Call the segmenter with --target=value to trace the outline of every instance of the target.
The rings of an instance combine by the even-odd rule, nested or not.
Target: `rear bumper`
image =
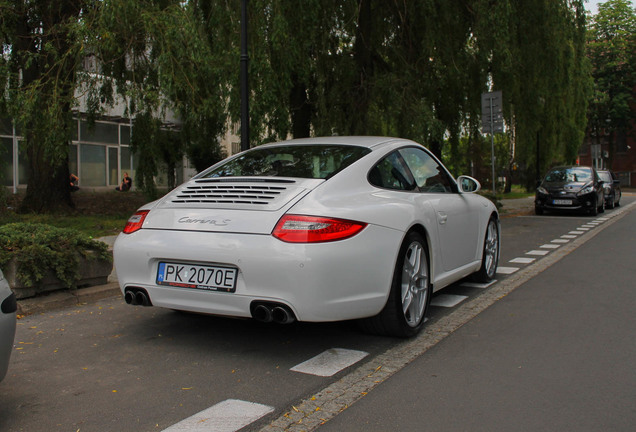
[[[251,317],[250,306],[255,301],[280,303],[289,307],[299,321],[334,321],[361,318],[375,315],[383,308],[389,293],[396,257],[402,238],[402,232],[369,225],[364,231],[352,238],[340,242],[312,244],[293,244],[281,242],[270,235],[238,234],[143,229],[130,235],[120,234],[114,246],[115,267],[122,292],[129,288],[137,287],[147,290],[152,305],[174,309],[225,316]],[[238,269],[236,289],[233,293],[157,285],[156,280],[158,264],[162,261],[230,266]]]

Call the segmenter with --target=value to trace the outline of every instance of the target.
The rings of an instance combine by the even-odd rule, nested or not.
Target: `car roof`
[[[571,165],[565,165],[563,166],[556,166],[550,169],[550,171],[556,170],[559,169],[586,169],[590,170],[593,168],[589,166]]]
[[[406,139],[389,137],[369,136],[331,136],[327,137],[320,137],[293,139],[279,142],[264,144],[263,146],[296,145],[352,145],[370,148],[387,145],[397,142],[403,142],[406,144],[418,144],[412,141]]]

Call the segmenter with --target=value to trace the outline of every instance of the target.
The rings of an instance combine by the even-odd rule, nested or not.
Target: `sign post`
[[[492,177],[492,186],[493,194],[496,195],[495,157],[494,146],[494,133],[503,132],[503,128],[502,95],[502,91],[494,91],[496,92],[483,93],[481,98],[482,116],[482,133],[489,133],[491,137],[491,155]]]

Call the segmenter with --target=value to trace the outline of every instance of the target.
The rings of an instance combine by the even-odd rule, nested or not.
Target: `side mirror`
[[[458,188],[460,193],[474,193],[480,190],[481,186],[479,182],[475,179],[469,176],[458,176],[457,181]]]

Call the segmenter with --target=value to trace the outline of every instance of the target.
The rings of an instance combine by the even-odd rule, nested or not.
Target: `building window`
[[[106,147],[100,145],[80,144],[80,181],[82,186],[102,186],[106,185],[106,155],[105,153]]]
[[[87,122],[82,120],[80,127],[80,135],[79,140],[83,142],[105,143],[114,144],[119,144],[119,134],[118,125],[116,124],[97,122],[91,125]]]
[[[617,131],[615,135],[616,149],[617,153],[627,153],[628,149],[627,142],[627,134],[623,131]]]

